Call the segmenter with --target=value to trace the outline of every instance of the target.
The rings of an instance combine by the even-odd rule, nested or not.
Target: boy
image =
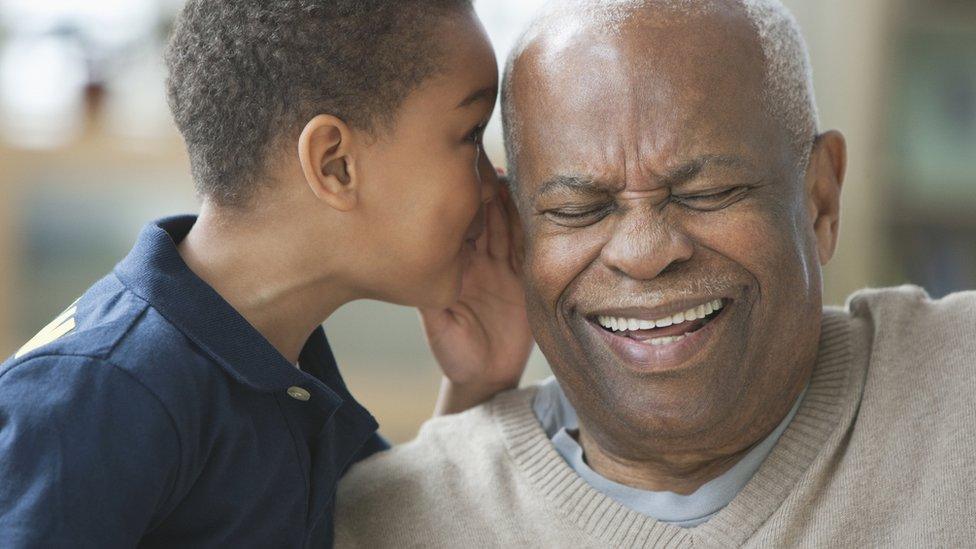
[[[386,447],[373,418],[346,390],[323,332],[321,323],[340,306],[356,299],[375,299],[422,308],[431,345],[447,377],[438,409],[449,412],[463,409],[517,384],[531,345],[521,291],[509,259],[510,241],[504,208],[491,199],[496,179],[479,140],[496,101],[497,71],[494,54],[468,0],[190,0],[182,13],[168,53],[170,105],[188,148],[202,206],[200,216],[172,218],[148,224],[128,257],[0,368],[0,547],[92,547],[160,546],[323,547],[331,544],[335,485],[349,465]]]

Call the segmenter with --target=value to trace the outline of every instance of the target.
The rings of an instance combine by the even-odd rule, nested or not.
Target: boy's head
[[[374,133],[389,129],[400,104],[417,86],[440,70],[445,54],[436,35],[445,19],[471,8],[472,0],[189,0],[180,17],[165,58],[169,69],[168,97],[177,125],[186,142],[198,191],[208,201],[223,206],[240,206],[247,202],[262,183],[274,178],[267,166],[277,148],[295,142],[305,123],[321,112],[337,116],[354,128]]]
[[[196,184],[208,210],[231,211],[224,219],[240,219],[240,230],[274,231],[269,246],[279,249],[286,245],[300,270],[316,283],[349,286],[348,294],[415,306],[447,306],[457,298],[464,266],[485,224],[483,203],[491,196],[497,179],[480,141],[494,107],[499,83],[494,50],[469,0],[188,0],[168,52],[170,104],[189,151]],[[263,253],[249,242],[250,253]]]

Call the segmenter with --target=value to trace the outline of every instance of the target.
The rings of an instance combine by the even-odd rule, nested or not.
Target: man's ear
[[[357,206],[359,195],[359,182],[355,162],[355,150],[356,144],[353,133],[347,124],[335,116],[324,114],[315,117],[306,124],[299,139],[299,155],[302,168],[307,183],[315,196],[339,211],[349,211]]]
[[[832,257],[836,248],[839,233],[841,192],[845,176],[847,164],[846,140],[839,131],[829,131],[816,138],[811,154],[805,182],[808,211],[817,242],[818,255],[822,265],[826,265]]]

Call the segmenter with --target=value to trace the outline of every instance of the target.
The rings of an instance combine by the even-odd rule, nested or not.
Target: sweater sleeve
[[[5,367],[0,373],[0,546],[7,548],[36,547],[133,547],[158,519],[179,470],[180,443],[173,420],[156,396],[130,374],[107,362],[80,356],[41,356]]]

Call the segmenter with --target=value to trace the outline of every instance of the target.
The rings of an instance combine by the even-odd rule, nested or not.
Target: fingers
[[[496,198],[486,205],[486,216],[487,228],[485,232],[488,233],[488,250],[489,254],[493,259],[506,260],[509,258],[510,250],[508,223],[504,208],[497,196]]]
[[[454,312],[450,309],[443,309],[422,308],[418,309],[424,333],[430,345],[433,345],[440,341],[445,332],[456,322]]]
[[[482,246],[483,242],[479,239],[478,246],[479,250],[485,249],[492,259],[508,261],[510,269],[516,273],[520,273],[523,254],[523,237],[521,225],[517,210],[509,190],[509,182],[504,169],[495,167],[497,174],[496,193],[490,202],[485,205],[486,229],[482,236],[487,239],[486,248]]]
[[[503,205],[508,223],[508,230],[510,242],[510,255],[509,253],[510,266],[515,273],[521,274],[522,262],[524,255],[524,234],[520,218],[506,181],[506,185],[502,187],[499,192],[498,202]]]
[[[481,178],[482,192],[482,202],[486,204],[497,197],[498,183],[498,176],[497,169],[493,166],[488,158],[487,154],[480,154],[478,170]]]
[[[475,242],[476,255],[489,252],[487,250],[489,239],[489,210],[492,202],[490,202],[484,206],[485,228],[478,237]]]

